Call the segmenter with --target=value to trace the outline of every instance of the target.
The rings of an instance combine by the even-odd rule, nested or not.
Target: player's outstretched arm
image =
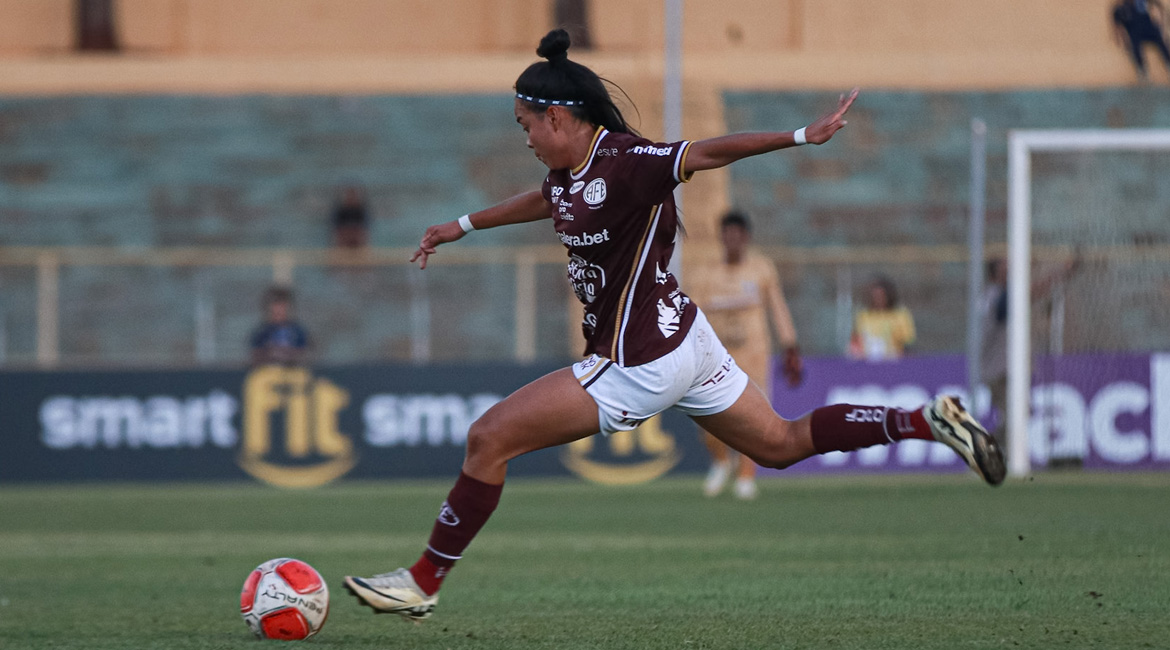
[[[739,133],[693,142],[687,154],[685,166],[687,173],[723,167],[740,159],[798,145],[795,132],[766,132],[762,133]],[[822,116],[807,126],[803,134],[806,142],[819,145],[826,142],[847,123],[843,117],[858,95],[860,89],[854,88],[849,94],[842,94],[835,110]]]
[[[544,199],[540,191],[530,191],[512,197],[492,207],[466,215],[465,221],[477,230],[512,224],[530,222],[552,217],[550,207]],[[467,232],[458,219],[428,227],[420,243],[419,247],[410,258],[411,262],[419,261],[420,268],[425,269],[429,255],[434,254],[438,245],[455,241],[462,238]]]

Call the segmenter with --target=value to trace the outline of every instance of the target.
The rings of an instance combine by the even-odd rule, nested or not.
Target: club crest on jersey
[[[583,193],[583,197],[586,203],[592,206],[596,206],[604,202],[608,193],[604,179],[598,178],[590,182]]]
[[[574,194],[581,190],[585,185],[585,181],[576,181],[569,189],[570,194]]]

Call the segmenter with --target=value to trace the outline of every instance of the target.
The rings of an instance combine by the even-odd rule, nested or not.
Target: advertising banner
[[[1053,460],[1075,461],[1094,469],[1170,469],[1170,354],[1087,354],[1037,358],[1033,365],[1029,443],[1033,467],[1044,468]],[[960,355],[914,356],[892,362],[874,363],[841,359],[811,359],[806,362],[806,380],[800,388],[790,389],[782,382],[779,365],[774,366],[773,403],[777,411],[790,419],[824,404],[845,403],[915,408],[939,393],[960,395],[982,422],[994,424],[1001,415],[992,413],[986,388],[973,401],[967,398],[965,358]],[[783,472],[930,472],[966,471],[966,467],[951,450],[929,442],[905,441],[896,445],[814,457]]]
[[[267,366],[247,371],[174,371],[0,372],[0,482],[59,481],[127,481],[255,479],[284,487],[312,487],[344,477],[378,479],[458,476],[470,423],[510,392],[555,368],[507,364],[443,366],[388,365],[336,368]],[[630,433],[586,439],[572,445],[532,453],[511,462],[509,475],[575,475],[602,483],[639,483],[675,471],[704,471],[707,461],[693,423],[678,413],[668,412]]]
[[[329,368],[267,366],[247,371],[170,371],[0,372],[0,482],[255,480],[286,487],[311,487],[342,478],[369,479],[456,477],[461,465],[470,423],[512,391],[557,367],[486,364],[441,366],[388,365]],[[1029,438],[1033,467],[1042,468],[1055,459],[1074,459],[1090,469],[1170,469],[1170,354],[1142,355],[1070,355],[1037,361]],[[672,473],[705,472],[709,462],[694,423],[670,410],[632,432],[587,438],[574,444],[528,454],[511,462],[509,476],[575,475],[596,482],[615,484],[644,482]],[[915,408],[941,392],[966,396],[962,356],[919,356],[881,364],[835,359],[808,359],[805,384],[790,390],[776,374],[773,399],[776,410],[790,419],[831,402]],[[909,442],[811,458],[782,473],[963,472],[968,470],[950,449],[929,442]],[[985,391],[973,402],[981,421],[994,422]]]

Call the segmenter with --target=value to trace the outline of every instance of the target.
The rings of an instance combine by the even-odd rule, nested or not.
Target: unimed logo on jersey
[[[662,428],[660,414],[644,422],[634,430],[618,432],[608,437],[596,435],[574,442],[563,449],[561,457],[565,466],[575,474],[593,482],[615,485],[644,483],[663,476],[678,464],[682,457],[675,440],[671,434]]]
[[[674,147],[657,147],[645,145],[631,147],[628,151],[630,153],[645,155],[663,156],[662,157],[671,155]]]
[[[327,379],[313,377],[309,369],[271,365],[258,368],[247,375],[244,388],[243,438],[238,463],[244,471],[260,480],[283,487],[310,487],[325,484],[347,473],[357,462],[351,439],[338,429],[339,413],[349,404],[349,393]]]

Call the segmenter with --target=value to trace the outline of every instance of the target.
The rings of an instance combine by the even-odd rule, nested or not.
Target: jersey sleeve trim
[[[693,172],[687,172],[685,165],[687,156],[692,143],[689,141],[684,141],[676,158],[673,171],[674,179],[680,183],[685,183],[689,181],[693,175]]]
[[[570,170],[570,176],[573,180],[577,180],[587,172],[596,154],[599,144],[608,132],[604,127],[599,126],[595,132],[590,147],[588,156],[576,167]]]

